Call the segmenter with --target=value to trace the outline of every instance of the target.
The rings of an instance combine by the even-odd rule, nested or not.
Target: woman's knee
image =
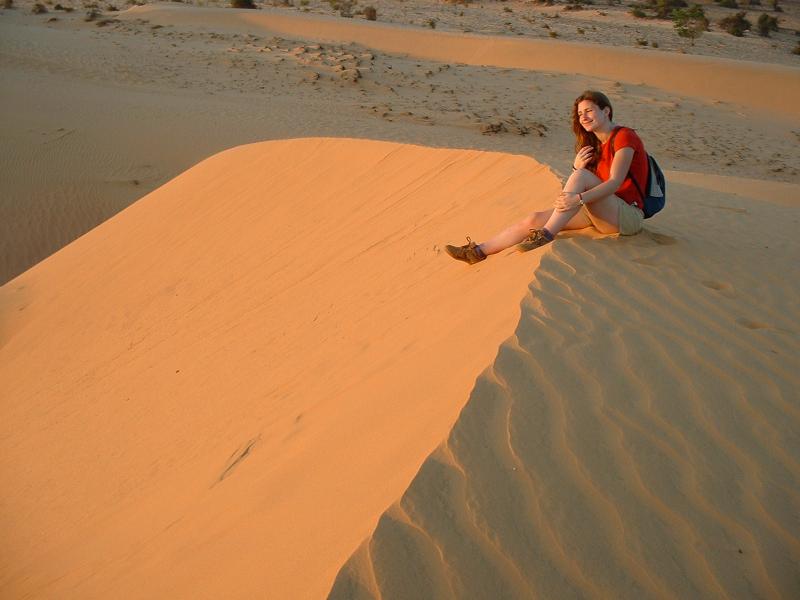
[[[570,183],[584,190],[590,189],[598,185],[603,182],[596,174],[589,170],[584,168],[582,168],[573,172],[572,176],[569,183]]]
[[[526,217],[520,224],[526,229],[535,228],[541,228],[547,221],[552,213],[552,209],[547,211],[538,211]]]

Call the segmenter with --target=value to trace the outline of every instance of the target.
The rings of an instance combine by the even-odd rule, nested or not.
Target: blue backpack
[[[646,153],[648,160],[648,170],[646,186],[644,191],[630,171],[628,175],[642,198],[644,205],[644,218],[650,218],[664,208],[666,197],[666,183],[664,175],[655,158],[651,155]],[[621,128],[620,126],[613,133],[611,139],[611,144],[612,158],[615,151],[614,145],[614,138]]]

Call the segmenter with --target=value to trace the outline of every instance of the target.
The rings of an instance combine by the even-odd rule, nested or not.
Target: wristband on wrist
[[[582,197],[582,193],[578,193],[579,201],[580,204],[584,206],[585,206],[585,203]]]

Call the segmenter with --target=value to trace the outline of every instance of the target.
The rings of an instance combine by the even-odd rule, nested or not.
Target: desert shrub
[[[741,0],[741,5],[744,6],[760,6],[761,4],[760,0]]]
[[[776,12],[782,12],[783,9],[781,8],[779,4],[779,0],[767,0],[767,4],[770,8],[772,10]]]
[[[792,54],[796,55],[800,55],[800,42],[798,42],[796,46],[792,51]]]
[[[738,8],[738,4],[737,4],[736,0],[719,0],[718,2],[721,7],[730,8],[734,9]]]
[[[549,30],[549,36],[552,38],[556,38],[558,37],[558,33],[555,31],[551,30],[550,32]]]
[[[253,0],[230,0],[232,8],[243,9],[255,9],[257,8]]]
[[[115,5],[111,4],[109,4],[106,10],[109,12],[118,12],[118,10]]]
[[[4,8],[7,9],[12,9],[13,7],[13,0],[4,0],[3,3]]]
[[[364,7],[364,15],[367,20],[376,21],[377,17],[377,11],[375,7],[371,6]]]
[[[656,18],[667,19],[671,18],[671,15],[674,10],[687,7],[685,0],[658,0],[655,4]]]
[[[746,19],[746,12],[742,11],[733,15],[726,17],[719,21],[719,24],[722,29],[732,35],[738,37],[742,37],[746,31],[750,30],[752,26],[751,22]]]
[[[673,10],[672,17],[674,27],[679,36],[691,39],[692,46],[694,43],[694,39],[700,36],[703,32],[708,30],[709,22],[704,12],[703,8],[695,4],[691,8],[679,9]]]
[[[585,30],[583,28],[579,27],[576,30],[579,35],[583,35],[585,34]]]
[[[48,11],[44,4],[39,3],[35,3],[32,9],[32,13],[35,14],[43,14],[48,12]]]
[[[93,21],[101,14],[95,9],[90,9],[86,14],[84,18],[84,21],[88,22]]]
[[[432,29],[435,29],[436,27],[436,23],[437,23],[436,19],[432,18],[428,19],[427,18],[426,25],[428,26]]]
[[[638,7],[633,7],[630,11],[631,15],[637,18],[645,18],[648,16],[647,15],[642,8]]]
[[[767,13],[762,13],[759,17],[757,23],[757,30],[760,36],[769,38],[770,32],[778,32],[778,22],[777,18],[766,14]]]
[[[655,41],[651,43],[651,47],[654,48],[659,48],[659,46],[658,42],[655,42]]]

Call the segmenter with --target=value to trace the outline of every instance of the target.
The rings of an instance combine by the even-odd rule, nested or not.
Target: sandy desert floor
[[[792,598],[800,594],[800,448],[799,359],[800,57],[793,55],[799,3],[782,2],[781,29],[769,39],[708,31],[691,46],[662,21],[634,19],[625,4],[583,6],[583,10],[516,2],[459,5],[419,2],[375,2],[379,21],[340,17],[330,4],[310,2],[241,12],[214,5],[100,6],[88,22],[89,5],[32,15],[32,1],[0,12],[0,68],[4,108],[0,144],[0,410],[0,596],[40,598],[689,598]],[[636,128],[670,180],[668,208],[631,239],[580,232],[530,254],[506,253],[470,269],[441,253],[443,243],[485,237],[526,212],[548,207],[572,161],[571,101],[587,87],[608,91],[618,121]],[[734,11],[707,3],[712,20]]]

